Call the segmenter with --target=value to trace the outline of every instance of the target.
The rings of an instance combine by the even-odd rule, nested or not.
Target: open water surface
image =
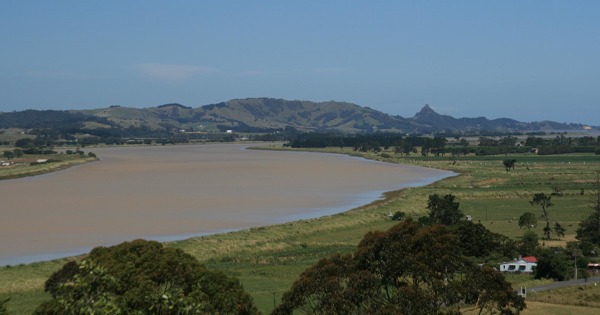
[[[102,160],[62,171],[29,178],[0,181],[0,265],[26,263],[63,257],[84,253],[98,245],[111,245],[138,238],[166,241],[322,216],[345,211],[380,198],[383,192],[411,186],[425,185],[454,174],[447,171],[377,162],[340,155],[297,152],[246,150],[249,145],[227,144],[208,145],[101,148],[92,149]]]

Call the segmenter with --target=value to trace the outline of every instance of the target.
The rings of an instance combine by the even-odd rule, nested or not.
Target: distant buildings
[[[232,134],[233,132],[233,130],[226,130],[227,135],[228,134]]]
[[[500,263],[500,267],[499,272],[514,272],[533,273],[533,266],[537,266],[537,262],[538,262],[536,258],[532,256],[527,256],[529,257],[525,257],[513,260],[514,261]]]

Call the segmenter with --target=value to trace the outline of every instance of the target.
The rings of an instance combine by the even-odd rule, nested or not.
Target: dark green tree
[[[70,261],[64,265],[60,270],[52,274],[49,279],[45,282],[44,289],[45,291],[50,293],[53,297],[57,297],[58,289],[62,283],[67,282],[75,276],[79,271],[79,264],[75,261]]]
[[[559,238],[560,236],[564,237],[566,229],[558,222],[555,222],[554,227],[554,231],[557,235]]]
[[[288,292],[284,294],[281,304],[274,310],[273,314],[282,315],[289,315],[299,311],[305,314],[403,314],[407,315],[446,314],[460,314],[464,311],[480,311],[480,314],[517,314],[525,307],[524,300],[518,296],[501,274],[488,267],[481,268],[461,254],[455,237],[447,227],[441,225],[421,227],[410,218],[383,232],[369,232],[363,239],[354,255],[348,254],[343,256],[339,254],[323,259],[303,273]],[[473,309],[467,310],[467,304]]]
[[[398,211],[394,213],[392,217],[392,220],[396,221],[400,221],[405,217],[405,213],[401,211]]]
[[[577,257],[579,258],[575,258],[575,264],[577,267],[577,278],[579,279],[584,278],[586,283],[588,281],[587,280],[591,275],[588,270],[588,266],[589,262],[585,257]]]
[[[533,228],[537,223],[537,218],[534,213],[529,212],[525,212],[521,217],[520,215],[519,221],[518,223],[520,228],[525,227],[529,230]]]
[[[564,253],[562,252],[555,253],[555,250],[550,248],[537,248],[535,255],[538,260],[537,266],[534,273],[534,278],[537,279],[545,278],[550,279],[557,279],[561,281],[565,280],[567,276],[567,269],[569,265],[566,257]]]
[[[10,160],[11,159],[14,157],[14,152],[12,151],[7,150],[3,152],[3,156],[8,159]]]
[[[551,195],[556,196],[562,196],[564,193],[564,187],[560,185],[555,185],[552,187],[552,191],[553,191]]]
[[[409,141],[404,141],[403,146],[403,150],[407,157],[411,153],[414,147],[412,143]]]
[[[577,233],[576,237],[577,239],[595,244],[596,246],[600,245],[600,173],[596,173],[596,178],[594,182],[594,187],[592,190],[592,213],[583,221],[579,225],[579,227],[576,232]]]
[[[192,256],[179,249],[163,247],[161,243],[150,241],[137,240],[110,247],[98,247],[92,250],[86,259],[78,267],[77,273],[70,277],[72,266],[65,267],[62,275],[53,275],[49,281],[55,278],[54,284],[48,286],[55,297],[36,308],[36,314],[169,314],[229,314],[244,315],[257,314],[257,310],[253,305],[251,297],[245,293],[238,280],[227,276],[220,272],[209,270],[202,265]]]
[[[14,149],[14,156],[18,158],[23,157],[24,153],[23,155],[23,150],[18,148],[16,149]]]
[[[428,155],[431,150],[433,144],[430,138],[424,138],[423,141],[421,149],[421,155],[424,156],[428,156]]]
[[[517,246],[515,242],[506,236],[492,232],[479,223],[474,223],[470,221],[461,221],[451,227],[451,232],[457,236],[457,242],[462,254],[468,257],[484,258],[492,255],[500,257],[514,257],[517,252]]]
[[[520,253],[525,256],[529,256],[534,255],[535,251],[539,244],[539,242],[538,235],[533,231],[526,231],[523,236],[520,248]]]
[[[437,194],[429,195],[429,198],[427,207],[430,211],[429,216],[436,224],[442,224],[450,226],[459,222],[463,217],[463,213],[459,209],[459,202],[455,202],[455,196],[450,194],[441,197]]]
[[[534,196],[532,201],[530,202],[532,206],[539,205],[542,209],[542,213],[541,217],[547,222],[546,226],[544,229],[544,234],[547,239],[550,239],[551,228],[550,227],[550,218],[548,212],[548,208],[554,205],[551,202],[551,196],[547,195],[544,193],[536,193]]]
[[[513,170],[517,161],[516,159],[506,159],[508,160],[503,160],[503,164],[506,169],[507,172],[509,172],[512,168]]]

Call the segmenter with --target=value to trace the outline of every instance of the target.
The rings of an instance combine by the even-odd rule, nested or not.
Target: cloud
[[[114,76],[107,76],[93,75],[81,74],[70,71],[66,71],[62,70],[62,71],[49,72],[35,71],[28,71],[24,73],[25,76],[34,78],[45,79],[99,79],[114,78]]]
[[[202,74],[215,72],[216,70],[212,68],[208,68],[188,65],[162,64],[154,63],[150,63],[146,64],[138,64],[133,67],[144,75],[151,78],[173,81],[181,81],[190,79],[197,75]]]

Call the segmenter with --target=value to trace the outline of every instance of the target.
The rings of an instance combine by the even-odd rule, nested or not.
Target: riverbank
[[[378,199],[383,192],[431,182],[452,174],[444,171],[360,160],[343,156],[303,153],[273,152],[246,150],[247,144],[219,144],[178,147],[97,148],[93,151],[102,157],[102,163],[95,163],[75,170],[0,184],[0,189],[3,193],[4,220],[0,222],[0,265],[26,263],[71,256],[87,252],[96,246],[116,244],[137,238],[169,241],[318,217],[345,211]],[[24,198],[24,192],[35,192]]]
[[[564,186],[564,196],[553,198],[552,215],[567,227],[567,235],[560,240],[547,241],[545,245],[562,244],[573,238],[577,223],[588,210],[589,195],[580,195],[581,188],[588,189],[596,171],[600,171],[600,157],[589,155],[569,155],[544,157],[519,155],[507,157],[517,159],[519,163],[514,171],[508,172],[499,163],[504,157],[460,157],[454,165],[450,157],[439,158],[403,157],[388,153],[392,158],[381,157],[382,154],[354,152],[350,149],[328,148],[311,150],[315,152],[345,154],[388,162],[447,169],[461,174],[425,186],[409,188],[386,193],[385,198],[340,214],[270,226],[167,243],[168,246],[178,247],[195,256],[210,268],[217,269],[238,277],[263,313],[269,313],[273,305],[273,292],[278,300],[304,270],[322,258],[338,252],[353,252],[365,233],[374,230],[385,230],[396,224],[387,217],[388,212],[402,211],[412,215],[423,215],[427,213],[426,205],[429,194],[454,194],[461,203],[461,210],[493,231],[517,238],[524,233],[512,219],[526,211],[537,212],[529,203],[532,194],[539,191],[550,192],[554,184]],[[41,289],[43,283],[52,272],[60,267],[65,262],[45,262],[0,269],[0,295],[14,297],[9,306],[20,312],[31,309],[47,296]],[[545,283],[525,275],[510,278],[517,288],[521,282],[531,286]],[[294,151],[290,148],[266,147],[270,149]],[[561,159],[570,159],[573,164],[561,164]]]
[[[59,160],[55,162],[39,164],[35,165],[9,168],[5,167],[0,168],[0,180],[8,180],[41,175],[64,170],[76,166],[100,160],[98,158],[88,157],[81,157],[75,156],[71,157],[57,156],[40,156],[46,159],[55,159],[59,158]]]

